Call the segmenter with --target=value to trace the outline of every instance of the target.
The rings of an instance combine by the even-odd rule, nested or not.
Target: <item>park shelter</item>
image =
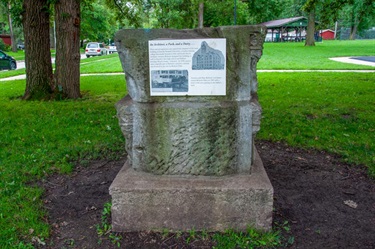
[[[274,20],[262,23],[262,25],[266,25],[268,34],[267,32],[268,41],[280,42],[287,41],[302,41],[306,39],[306,34],[308,21],[306,17],[300,16],[301,17],[286,18],[284,19]]]

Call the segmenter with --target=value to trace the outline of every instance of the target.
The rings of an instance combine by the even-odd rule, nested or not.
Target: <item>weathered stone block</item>
[[[256,64],[261,55],[265,31],[263,26],[234,26],[229,27],[208,28],[192,30],[121,30],[116,35],[116,41],[123,68],[125,72],[129,96],[118,102],[116,106],[121,127],[126,139],[126,148],[130,165],[136,170],[157,174],[180,175],[224,175],[242,173],[249,173],[253,160],[252,149],[254,136],[259,129],[261,109],[257,99],[257,89]],[[225,96],[150,96],[150,82],[148,46],[148,41],[154,39],[193,39],[196,38],[226,38],[227,43],[226,56],[227,87]]]
[[[250,173],[250,167],[252,163],[253,129],[256,124],[251,122],[259,119],[253,117],[256,110],[249,101],[233,102],[215,102],[193,103],[189,102],[169,103],[137,103],[127,97],[118,103],[118,114],[120,118],[120,123],[127,140],[127,151],[129,155],[129,163],[135,170],[148,172],[156,174],[182,175],[186,174],[195,175],[224,175],[240,173]]]
[[[126,163],[110,187],[110,193],[112,197],[112,225],[114,231],[138,231],[154,229],[159,230],[165,228],[175,230],[187,230],[191,229],[202,230],[223,231],[229,228],[244,230],[249,226],[267,230],[271,228],[272,220],[273,196],[273,189],[264,169],[261,159],[257,156],[253,165],[251,174],[246,174],[217,177],[197,176],[161,176],[135,171]]]
[[[126,139],[127,162],[110,187],[112,198],[112,222],[114,231],[135,231],[166,228],[175,230],[206,229],[220,231],[230,228],[245,230],[249,225],[264,229],[271,228],[272,216],[273,190],[265,172],[261,161],[255,152],[254,137],[259,130],[261,114],[261,108],[258,102],[257,89],[256,65],[261,55],[266,29],[262,26],[233,26],[190,30],[122,30],[117,33],[115,40],[126,78],[129,95],[120,100],[116,105],[120,126]],[[151,96],[148,41],[158,39],[226,38],[225,66],[226,74],[225,95],[193,96]],[[213,70],[205,74],[216,74]]]

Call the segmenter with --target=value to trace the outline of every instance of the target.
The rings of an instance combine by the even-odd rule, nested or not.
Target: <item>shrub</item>
[[[6,44],[4,42],[1,38],[0,40],[0,50],[5,51],[9,51],[9,46]]]

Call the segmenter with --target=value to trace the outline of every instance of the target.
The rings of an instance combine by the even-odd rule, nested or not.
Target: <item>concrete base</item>
[[[112,222],[113,230],[118,232],[168,229],[173,230],[186,230],[193,229],[198,230],[223,231],[229,228],[244,230],[249,226],[265,230],[271,230],[273,202],[273,188],[265,171],[260,156],[256,153],[251,175],[234,175],[219,177],[197,176],[176,176],[156,175],[135,171],[126,163],[116,177],[109,190],[112,197]]]

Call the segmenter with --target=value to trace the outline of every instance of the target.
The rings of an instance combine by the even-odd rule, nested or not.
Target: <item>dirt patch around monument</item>
[[[348,165],[344,163],[336,156],[313,150],[305,150],[289,147],[281,143],[274,143],[263,141],[257,141],[257,147],[275,191],[274,200],[274,226],[284,226],[290,228],[289,232],[283,229],[283,236],[291,242],[287,247],[294,248],[375,248],[375,181],[369,178],[364,167]],[[73,174],[69,175],[55,175],[40,183],[45,189],[44,203],[49,216],[48,220],[52,227],[52,235],[46,245],[36,245],[41,248],[118,248],[107,236],[99,239],[96,226],[101,223],[103,205],[111,200],[107,189],[126,160],[118,161],[93,161],[85,167],[78,165]],[[195,240],[191,238],[191,234],[169,234],[143,231],[145,232],[117,234],[122,237],[120,241],[120,248],[211,248],[216,244],[210,240]]]

